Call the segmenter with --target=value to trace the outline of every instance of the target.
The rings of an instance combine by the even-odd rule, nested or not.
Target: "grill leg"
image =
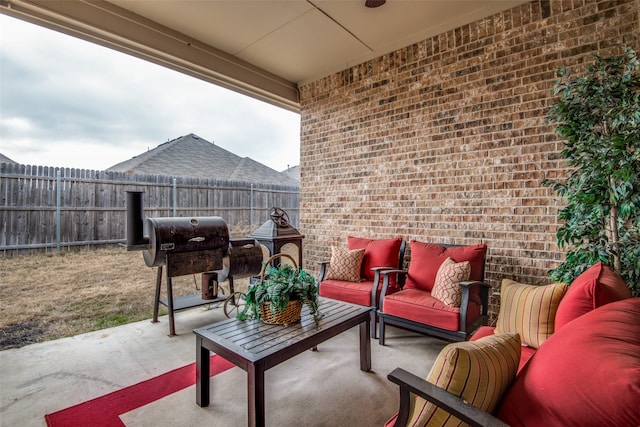
[[[173,303],[172,280],[167,273],[167,299],[169,314],[169,318],[170,336],[175,336],[174,310]]]
[[[233,277],[231,276],[229,276],[227,280],[228,280],[229,286],[229,295],[233,295],[234,293],[234,288]]]
[[[162,275],[162,266],[159,266],[157,270],[156,285],[154,304],[153,313],[153,318],[152,323],[157,323],[158,321],[159,306],[161,289]]]

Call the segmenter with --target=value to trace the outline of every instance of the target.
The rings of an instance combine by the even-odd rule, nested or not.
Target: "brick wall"
[[[345,245],[347,235],[381,237],[399,236],[423,241],[464,244],[484,242],[489,246],[485,279],[496,288],[504,277],[536,284],[549,283],[547,271],[559,263],[563,256],[556,243],[557,213],[562,204],[552,191],[540,185],[542,178],[557,178],[565,166],[559,152],[561,145],[545,121],[556,69],[565,64],[579,71],[594,50],[605,56],[620,52],[619,47],[626,44],[640,52],[640,1],[564,1],[535,1],[429,39],[301,87],[301,231],[304,235],[305,269],[314,270],[316,261],[328,258],[331,245]]]

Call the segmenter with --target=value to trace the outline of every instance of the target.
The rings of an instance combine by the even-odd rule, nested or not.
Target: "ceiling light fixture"
[[[383,5],[384,3],[385,5],[386,0],[366,0],[365,2],[365,6],[371,8],[375,8]]]

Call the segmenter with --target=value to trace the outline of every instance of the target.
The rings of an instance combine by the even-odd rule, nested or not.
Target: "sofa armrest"
[[[394,427],[405,427],[409,419],[411,404],[412,394],[419,396],[439,407],[472,426],[483,427],[481,426],[494,427],[507,427],[509,426],[492,415],[483,411],[478,408],[451,394],[445,390],[430,383],[423,379],[400,368],[397,368],[388,375],[388,379],[399,386],[400,392],[400,405],[398,415]]]
[[[397,278],[397,283],[399,288],[402,289],[404,285],[404,280],[408,273],[408,270],[398,269],[389,269],[380,271],[383,281],[383,285],[380,296],[380,300],[377,305],[380,310],[382,309],[383,300],[386,295],[389,284],[390,275],[395,274]]]
[[[470,289],[473,287],[478,287],[481,306],[481,315],[480,322],[477,326],[474,321],[474,327],[485,325],[488,317],[488,304],[489,302],[488,293],[491,286],[481,281],[465,281],[458,283],[462,290],[460,310],[460,330],[466,332],[467,332],[467,311],[470,298]]]
[[[328,267],[330,263],[329,259],[324,261],[317,262],[319,263],[320,269],[319,275],[317,280],[317,284],[319,288],[320,284],[325,278],[328,271]]]
[[[373,285],[371,289],[370,305],[377,308],[379,303],[380,302],[376,299],[377,295],[377,291],[380,287],[380,277],[383,272],[393,270],[397,267],[374,267],[370,269],[374,272]],[[387,289],[383,286],[383,290],[381,290],[381,293]],[[387,277],[386,275],[382,277]]]

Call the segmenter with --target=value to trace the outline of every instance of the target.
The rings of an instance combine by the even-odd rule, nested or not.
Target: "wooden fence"
[[[123,173],[0,163],[0,253],[11,255],[39,251],[60,250],[80,246],[124,244],[126,236],[126,191],[144,191],[143,202],[145,217],[196,216],[221,216],[232,230],[237,227],[252,229],[269,219],[269,212],[272,207],[280,207],[286,211],[294,228],[299,225],[299,191],[298,187],[156,175],[132,175]]]

